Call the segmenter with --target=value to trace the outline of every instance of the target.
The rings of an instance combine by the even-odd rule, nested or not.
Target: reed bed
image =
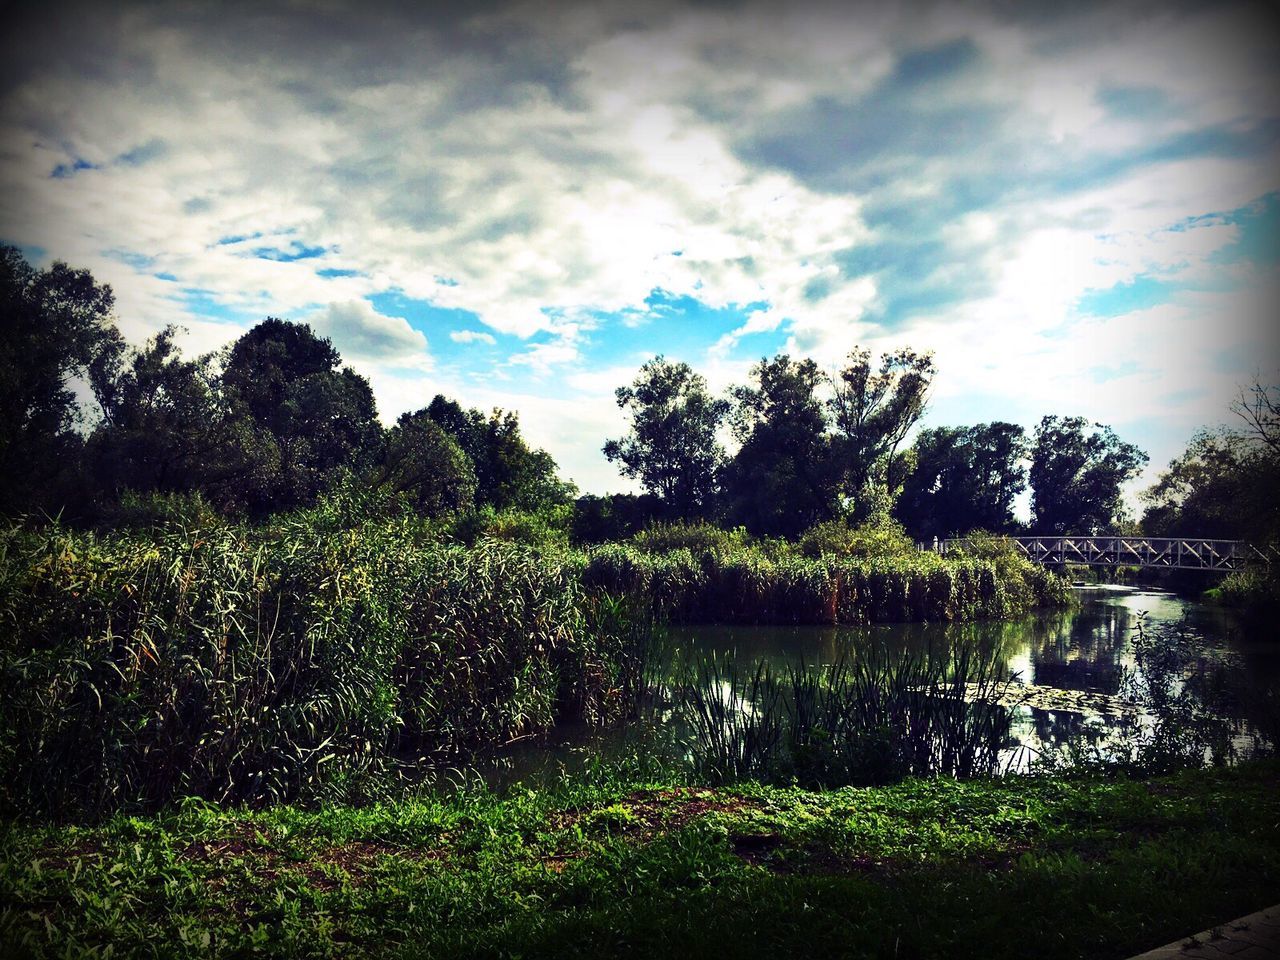
[[[686,548],[653,554],[628,545],[612,544],[593,549],[582,561],[582,578],[587,585],[617,594],[640,596],[674,622],[749,624],[771,623],[860,625],[875,622],[956,621],[1017,616],[1037,607],[1067,605],[1071,593],[1065,580],[1021,558],[1015,561],[971,557],[947,558],[931,553],[884,557],[792,556],[770,557],[757,550],[694,553]]]
[[[943,775],[964,778],[998,772],[1001,752],[1009,737],[1012,714],[1000,701],[1009,699],[1013,681],[998,654],[967,643],[920,651],[895,651],[875,643],[826,665],[790,665],[780,671],[763,661],[744,674],[733,657],[711,658],[687,667],[677,689],[678,712],[690,732],[691,755],[701,776],[720,783],[751,779],[819,787],[886,784],[911,776]]]
[[[424,772],[464,763],[477,752],[546,728],[566,716],[602,724],[628,714],[639,694],[651,621],[633,603],[587,590],[564,562],[508,543],[483,542],[471,549],[420,541],[412,526],[386,522],[335,531],[302,517],[267,530],[226,527],[203,531],[175,529],[98,537],[84,532],[7,530],[0,537],[0,804],[4,810],[56,814],[156,808],[185,795],[230,802],[345,800],[375,795]]]

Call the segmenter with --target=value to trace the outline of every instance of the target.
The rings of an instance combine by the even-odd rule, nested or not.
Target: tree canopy
[[[951,537],[975,529],[1008,533],[1018,526],[1013,513],[1014,500],[1026,485],[1026,472],[1022,462],[1029,450],[1022,427],[1010,423],[994,422],[959,428],[938,427],[922,431],[914,441],[915,467],[905,481],[894,511],[913,536],[923,539]]]
[[[763,359],[751,369],[752,383],[734,388],[733,430],[741,445],[723,471],[722,480],[729,520],[757,534],[793,536],[836,512],[836,491],[832,484],[826,414],[817,392],[825,377],[812,359],[795,360],[782,353],[771,360]]]
[[[643,365],[633,384],[616,389],[618,407],[630,413],[631,425],[626,437],[607,441],[602,450],[608,460],[620,462],[622,475],[639,480],[645,491],[659,498],[668,516],[686,518],[704,514],[716,491],[716,474],[725,456],[716,433],[730,406],[727,400],[711,397],[705,380],[685,363],[668,361],[661,355]]]
[[[1109,426],[1089,423],[1084,417],[1045,416],[1036,428],[1031,456],[1030,481],[1032,489],[1033,528],[1038,532],[1054,534],[1095,534],[1113,529],[1122,516],[1121,488],[1124,483],[1134,477],[1149,458],[1135,445],[1121,441]]]
[[[898,449],[925,411],[928,393],[936,370],[932,355],[904,348],[883,355],[878,368],[873,366],[869,351],[857,348],[849,354],[845,365],[833,379],[830,405],[832,433],[832,461],[839,474],[839,483],[846,496],[854,501],[856,510],[877,499],[876,486],[890,497],[895,493],[901,467],[896,458]]]
[[[74,385],[79,382],[86,394],[92,371],[123,351],[123,342],[113,320],[114,296],[109,286],[97,283],[87,270],[75,270],[58,261],[46,270],[34,270],[15,246],[0,246],[0,497],[0,511],[10,515],[44,509],[58,510],[74,499],[83,438],[75,429],[83,420]]]

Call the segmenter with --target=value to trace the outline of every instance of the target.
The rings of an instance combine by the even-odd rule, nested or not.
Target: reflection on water
[[[1078,603],[1070,609],[1037,613],[1019,621],[954,624],[881,624],[863,627],[685,626],[670,628],[670,643],[684,660],[732,653],[741,666],[767,661],[779,669],[790,664],[825,665],[876,647],[925,652],[971,643],[992,654],[1023,682],[1052,690],[1118,696],[1140,688],[1144,678],[1134,653],[1134,634],[1141,615],[1153,629],[1174,625],[1197,642],[1201,664],[1212,660],[1215,682],[1228,683],[1243,691],[1231,701],[1242,710],[1247,703],[1274,702],[1280,671],[1280,645],[1245,631],[1229,611],[1192,602],[1170,593],[1123,587],[1098,587],[1077,589]],[[1031,755],[1105,739],[1117,730],[1121,722],[1074,710],[1017,707],[1008,751],[1011,764],[1022,766]],[[620,741],[634,744],[636,732],[596,732],[560,730],[552,741],[529,745],[514,761],[519,770],[563,762],[570,754],[589,755],[612,751]]]

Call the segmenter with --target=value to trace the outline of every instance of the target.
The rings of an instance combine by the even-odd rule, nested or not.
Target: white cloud
[[[480,331],[468,330],[455,330],[450,332],[449,337],[453,342],[462,343],[483,343],[492,346],[496,344],[496,340],[491,334]]]
[[[329,337],[344,356],[395,366],[412,367],[425,370],[431,368],[426,337],[402,318],[386,316],[375,311],[367,301],[354,300],[331,304],[324,310],[307,318],[317,333]]]
[[[189,327],[192,349],[212,349],[267,313],[311,321],[371,376],[386,414],[416,407],[438,387],[424,335],[402,319],[377,313],[366,298],[392,290],[469,316],[419,323],[432,335],[496,348],[464,352],[489,368],[445,383],[472,405],[503,379],[529,425],[545,414],[547,448],[593,484],[613,473],[596,451],[613,416],[612,388],[599,371],[623,368],[601,314],[637,325],[655,288],[717,308],[764,302],[730,333],[718,328],[692,362],[719,388],[746,375],[745,347],[766,341],[835,364],[854,343],[883,348],[906,342],[938,352],[938,412],[980,395],[1022,420],[1064,404],[1108,418],[1194,425],[1217,415],[1223,386],[1275,345],[1252,318],[1272,277],[1220,261],[1240,227],[1222,220],[1187,226],[1188,218],[1239,208],[1278,188],[1272,37],[1242,6],[1144,13],[1105,4],[1040,19],[995,5],[862,9],[759,2],[733,7],[501,4],[483,16],[390,9],[371,19],[338,2],[318,11],[282,2],[231,18],[204,7],[96,7],[19,26],[4,41],[11,83],[0,92],[0,238],[43,248],[113,284],[125,333],[137,340],[174,321]],[[1189,288],[1171,301],[1117,320],[1077,319],[1079,297],[1150,273]],[[537,399],[555,381],[568,385],[564,400]],[[1096,367],[1128,371],[1100,381]]]

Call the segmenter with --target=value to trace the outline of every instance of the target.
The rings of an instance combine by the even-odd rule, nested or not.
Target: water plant
[[[677,694],[689,730],[693,760],[702,775],[718,783],[750,778],[815,786],[884,784],[913,775],[967,777],[996,772],[1010,731],[1012,679],[998,653],[970,643],[897,650],[874,641],[827,664],[790,664],[779,671],[763,660],[744,673],[733,657],[711,657],[687,667]]]
[[[628,714],[640,689],[650,620],[632,603],[585,589],[569,565],[520,545],[484,540],[471,549],[424,540],[412,519],[391,517],[336,531],[301,516],[258,530],[229,526],[109,535],[11,529],[0,535],[0,806],[7,810],[79,813],[158,807],[182,795],[248,803],[369,797],[567,717],[604,724]]]

